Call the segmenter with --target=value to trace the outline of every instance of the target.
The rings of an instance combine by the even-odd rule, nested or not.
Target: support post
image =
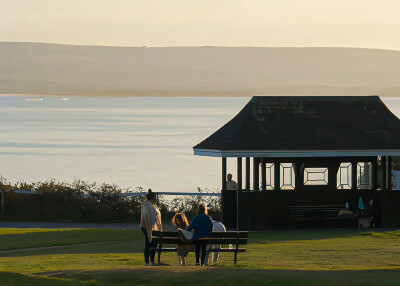
[[[328,189],[333,191],[337,189],[337,174],[340,166],[340,162],[336,161],[333,161],[328,168]]]
[[[275,191],[279,191],[280,189],[280,164],[279,162],[275,162],[274,165],[274,189]]]
[[[239,157],[237,159],[237,182],[238,190],[241,191],[242,189],[242,159],[243,158]]]
[[[357,190],[357,164],[358,164],[357,160],[353,160],[352,163],[352,188],[353,190]]]
[[[304,168],[304,163],[300,162],[295,162],[295,167],[294,165],[295,171],[295,190],[299,190],[303,189],[304,180],[303,176],[302,171]]]
[[[250,157],[246,157],[246,168],[245,173],[246,171],[246,176],[245,180],[246,180],[245,184],[245,188],[246,190],[250,190]]]
[[[239,157],[237,159],[237,177],[238,183],[237,181],[236,199],[236,210],[237,208],[236,217],[236,221],[237,229],[239,232],[239,193],[242,189],[242,159],[243,158]]]
[[[224,156],[222,159],[222,189],[223,191],[226,190],[226,184],[227,168],[227,160]]]
[[[390,190],[392,190],[392,159],[393,161],[392,156],[388,156],[387,158],[388,172],[388,185],[387,189]]]
[[[387,190],[387,160],[386,156],[382,156],[381,158],[382,172],[382,178],[383,176],[382,185],[382,190]]]
[[[261,166],[262,180],[262,191],[266,191],[266,163],[264,157],[261,162]]]
[[[253,190],[258,191],[259,189],[259,167],[258,158],[253,158]]]
[[[1,220],[4,220],[5,206],[5,190],[1,189],[0,188],[1,194],[1,199],[0,197],[1,201]]]
[[[373,190],[377,190],[378,186],[378,170],[377,157],[374,157],[373,161],[372,162],[372,173],[373,171],[372,184]]]

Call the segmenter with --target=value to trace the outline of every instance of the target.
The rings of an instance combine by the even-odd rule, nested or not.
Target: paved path
[[[59,222],[55,223],[51,222],[8,222],[0,221],[0,228],[42,228],[46,229],[65,228],[79,228],[102,229],[138,229],[140,224],[136,223],[67,223]]]

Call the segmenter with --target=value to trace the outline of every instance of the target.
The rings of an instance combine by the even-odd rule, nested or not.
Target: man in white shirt
[[[226,189],[229,190],[237,190],[238,186],[236,182],[232,180],[232,174],[229,173],[227,176]]]

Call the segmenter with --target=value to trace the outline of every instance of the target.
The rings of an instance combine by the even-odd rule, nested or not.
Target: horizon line
[[[115,48],[260,48],[283,49],[287,48],[296,49],[350,49],[375,50],[390,51],[396,52],[400,52],[400,50],[393,49],[377,48],[358,47],[334,46],[244,46],[231,46],[205,45],[189,46],[182,45],[162,46],[149,46],[145,45],[139,46],[121,46],[105,45],[85,44],[81,44],[59,43],[51,42],[29,41],[0,41],[0,43],[6,43],[13,44],[11,43],[20,44],[31,44],[54,45],[66,46],[85,47],[92,47]]]

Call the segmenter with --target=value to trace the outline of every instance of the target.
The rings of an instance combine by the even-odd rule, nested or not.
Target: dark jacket
[[[211,217],[203,213],[196,215],[187,229],[188,231],[193,230],[194,230],[194,234],[193,239],[196,240],[200,238],[206,238],[211,236],[212,228],[213,226]]]

